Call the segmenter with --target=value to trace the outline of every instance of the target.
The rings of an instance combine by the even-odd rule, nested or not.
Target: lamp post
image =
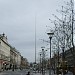
[[[50,59],[49,63],[50,61],[49,68],[50,68],[49,71],[49,75],[51,75],[51,42],[52,36],[55,34],[53,33],[46,33],[49,35],[50,43]]]
[[[41,47],[42,49],[42,75],[46,75],[44,73],[44,48],[46,47]]]
[[[41,72],[41,52],[40,54],[40,74]]]
[[[65,58],[64,49],[64,45],[62,48],[62,63],[63,67],[62,70],[62,74],[65,75],[65,70],[64,68],[65,64],[64,66]]]
[[[45,59],[46,51],[48,50],[43,49],[46,47],[42,47],[41,46],[42,50],[40,53],[40,73],[42,73],[42,75],[45,75],[45,70],[46,66],[45,61],[46,63]]]

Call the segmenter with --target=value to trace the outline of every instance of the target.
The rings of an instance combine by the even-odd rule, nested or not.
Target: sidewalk
[[[33,75],[41,75],[43,74],[41,73],[35,72],[37,73],[33,73]],[[68,71],[68,73],[64,75],[73,75],[73,73]],[[51,72],[51,75],[56,75],[58,74],[54,74],[53,69]],[[49,75],[49,71],[48,71],[44,74],[43,75]],[[60,74],[58,75],[62,75],[64,74]]]
[[[33,75],[43,75],[40,73],[33,73]],[[49,73],[45,73],[44,75],[49,75]],[[50,74],[53,75],[57,75],[55,74]]]
[[[37,73],[33,73],[33,75],[41,75],[43,74],[41,73],[35,72]],[[48,71],[44,74],[43,75],[49,75],[49,71]],[[55,75],[57,75],[53,73],[55,72],[51,71],[51,75]]]

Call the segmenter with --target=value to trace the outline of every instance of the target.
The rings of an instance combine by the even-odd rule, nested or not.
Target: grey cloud
[[[29,61],[33,61],[34,61],[34,57],[35,45],[35,15],[36,17],[36,28],[37,44],[37,50],[40,50],[40,48],[42,44],[40,40],[39,39],[43,38],[47,39],[46,36],[47,38],[45,31],[46,33],[46,25],[51,25],[49,20],[47,19],[52,18],[53,20],[53,17],[50,17],[53,13],[56,14],[56,9],[60,8],[57,6],[63,4],[64,4],[62,0],[0,0],[0,33],[4,33],[3,32],[7,35],[8,39],[8,41],[13,47],[14,45],[16,49],[17,48],[21,53],[23,55],[29,59]],[[61,6],[60,7],[61,9]],[[32,56],[29,56],[30,55]],[[32,59],[33,57],[33,60]]]

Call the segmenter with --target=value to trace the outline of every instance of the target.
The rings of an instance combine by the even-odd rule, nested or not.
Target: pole
[[[49,71],[49,75],[51,75],[51,38],[53,37],[49,37],[50,41],[50,61],[48,62],[50,62],[49,66],[50,70]]]
[[[59,39],[58,41],[58,60],[57,58],[58,64],[57,63],[58,66],[57,71],[57,75],[59,75]]]
[[[40,74],[41,72],[41,53],[40,55]]]
[[[36,72],[36,15],[35,17],[35,74]]]
[[[74,37],[73,31],[74,29],[73,30],[74,22],[74,0],[71,0],[71,7],[72,11],[71,9],[72,13],[72,40],[73,52],[74,50],[74,39],[73,41]],[[74,63],[73,74],[74,75],[75,75],[75,60],[72,62]],[[73,59],[75,59],[74,53],[72,53],[73,55]]]
[[[42,75],[43,75],[43,48],[42,50]]]
[[[64,75],[65,75],[64,63],[65,59],[64,50],[64,46],[62,49],[62,60],[63,68],[62,66],[63,74]]]
[[[54,53],[54,75],[55,73],[55,56],[56,58],[55,54],[55,50]]]
[[[42,49],[42,75],[44,74],[43,69],[44,71],[44,49]]]
[[[44,49],[43,56],[43,61],[44,67],[43,65],[44,71],[44,75],[45,75],[45,51]]]
[[[36,15],[35,17],[35,64],[36,62]]]

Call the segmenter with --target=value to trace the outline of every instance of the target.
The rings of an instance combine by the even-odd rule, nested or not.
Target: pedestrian
[[[30,75],[30,74],[29,70],[28,73],[25,75]]]

